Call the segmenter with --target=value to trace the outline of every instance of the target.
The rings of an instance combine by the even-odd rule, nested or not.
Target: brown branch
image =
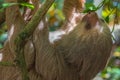
[[[36,13],[31,20],[21,32],[17,38],[16,39],[17,42],[15,43],[21,43],[21,39],[23,42],[31,36],[39,23],[45,15],[48,10],[52,4],[55,0],[48,0],[44,3],[46,4],[43,4],[43,5]]]

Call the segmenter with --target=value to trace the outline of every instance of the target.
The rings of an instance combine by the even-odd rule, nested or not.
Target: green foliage
[[[82,12],[87,13],[92,11],[96,11],[102,7],[106,2],[106,0],[104,0],[97,6],[95,6],[93,0],[87,0],[87,2],[85,4],[85,10]]]
[[[114,21],[112,20],[116,18],[117,19],[118,18],[119,20],[120,14],[120,2],[119,2],[116,0],[103,0],[99,5],[95,6],[93,2],[93,0],[87,0],[87,2],[85,4],[85,8],[83,12],[84,13],[93,12],[91,11],[96,11],[103,7],[102,15],[105,21],[108,23],[111,21]],[[119,21],[118,19],[115,23],[115,24],[119,23]]]
[[[113,0],[108,0],[104,3],[104,8],[103,7],[102,16],[103,16],[103,18],[106,20],[106,22],[108,22],[109,23],[110,21],[114,21],[114,19],[117,19],[115,20],[116,21],[115,24],[118,24],[119,23],[119,19],[118,18],[120,17],[120,2],[117,1],[117,0],[116,1],[115,0],[113,1]],[[118,20],[117,20],[118,19]]]
[[[119,47],[115,50],[118,52],[120,52],[120,47]]]
[[[2,8],[6,8],[14,5],[18,5],[18,3],[3,3],[2,6]]]
[[[110,21],[109,15],[105,17],[105,21],[108,22]]]
[[[60,27],[62,24],[62,22],[64,18],[62,11],[62,9],[63,3],[62,5],[63,1],[64,0],[56,0],[55,2],[51,7],[48,12],[47,16],[49,20],[50,28],[49,27],[50,31],[53,31],[59,28],[60,28]]]
[[[85,10],[82,12],[87,13],[91,11],[96,11],[97,9],[97,7],[92,3],[85,3]]]
[[[114,67],[108,67],[102,72],[101,76],[106,80],[120,80],[120,68]]]
[[[104,70],[101,74],[101,77],[105,79],[106,80],[120,80],[120,47],[118,47],[115,51],[108,65],[108,68],[107,66],[105,70],[104,68]]]
[[[19,3],[21,6],[31,8],[29,9],[34,9],[34,6],[32,4],[23,2],[24,3]]]
[[[32,4],[24,2],[20,2],[22,3],[2,3],[0,7],[0,11],[1,11],[6,8],[11,6],[18,5],[23,7],[27,7],[31,9],[34,9],[34,6]]]

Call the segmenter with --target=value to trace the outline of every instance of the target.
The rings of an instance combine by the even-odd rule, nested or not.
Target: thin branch
[[[24,40],[30,37],[31,36],[38,25],[39,23],[43,18],[50,7],[55,0],[46,0],[46,1],[43,5],[36,13],[31,20],[27,25],[22,31],[19,35],[20,39],[21,37],[23,41]]]

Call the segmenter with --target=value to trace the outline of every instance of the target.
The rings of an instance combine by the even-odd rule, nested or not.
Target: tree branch
[[[21,32],[19,35],[20,36],[16,38],[20,38],[23,40],[21,41],[23,41],[30,37],[33,33],[36,28],[41,20],[42,20],[44,16],[52,4],[55,0],[46,0],[46,1],[43,5],[36,13],[31,20],[27,25]],[[18,39],[16,39],[16,40],[17,40]],[[18,42],[19,42],[19,41],[18,40]]]

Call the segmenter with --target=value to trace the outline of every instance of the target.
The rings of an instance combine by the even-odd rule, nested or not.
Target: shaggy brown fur
[[[110,32],[108,28],[102,21],[98,19],[97,15],[93,12],[94,13],[87,14],[83,19],[78,21],[77,26],[70,32],[62,37],[62,39],[52,44],[49,42],[48,35],[49,35],[48,26],[45,19],[42,20],[31,37],[26,44],[24,50],[25,58],[27,66],[28,71],[28,75],[30,79],[31,80],[90,80],[99,72],[104,68],[110,55],[112,45],[111,36]],[[10,27],[9,29],[10,31],[13,25],[14,28],[13,33],[6,43],[6,44],[2,50],[0,51],[3,56],[2,61],[9,61],[14,63],[15,55],[15,53],[14,40],[21,30],[21,26],[25,26],[25,23],[24,18],[20,18],[22,17],[19,13],[18,8],[15,6],[7,9],[7,21],[8,19],[7,25],[11,26]],[[21,75],[21,71],[19,67],[15,66],[0,66],[0,79],[3,80],[22,80]],[[66,4],[67,4],[65,8],[67,9],[71,9],[69,13],[65,12],[65,16],[66,15],[70,14],[69,18],[72,15],[71,10],[73,10],[73,8],[78,9],[76,5],[75,7],[76,1],[74,4],[74,0],[65,0]],[[18,14],[14,15],[13,15],[16,11],[17,13]],[[11,15],[9,17],[9,14],[13,14]],[[67,7],[67,5],[71,5]],[[78,8],[81,8],[81,4],[80,7]],[[83,0],[78,0],[81,1]],[[10,21],[8,20],[11,19]]]
[[[80,21],[80,24],[71,32],[67,35],[63,37],[59,44],[59,41],[57,44],[57,50],[61,52],[61,53],[64,57],[65,62],[71,67],[77,71],[76,74],[76,76],[78,72],[79,74],[79,78],[81,79],[75,79],[78,80],[91,80],[96,74],[102,70],[103,70],[106,65],[107,61],[110,56],[112,45],[111,35],[109,30],[107,26],[100,20],[98,18],[97,14],[93,12],[93,13],[88,14],[83,17],[83,19],[82,24]],[[87,26],[92,26],[89,28],[90,29],[86,29],[86,25]],[[91,21],[95,21],[94,24],[94,26],[93,26],[90,25],[93,25]],[[86,24],[89,23],[89,25]],[[91,22],[86,22],[89,21]],[[93,20],[90,20],[91,19]]]
[[[84,0],[64,0],[63,11],[64,14],[66,19],[69,20],[73,17],[73,13],[79,13],[83,11],[84,4]]]

